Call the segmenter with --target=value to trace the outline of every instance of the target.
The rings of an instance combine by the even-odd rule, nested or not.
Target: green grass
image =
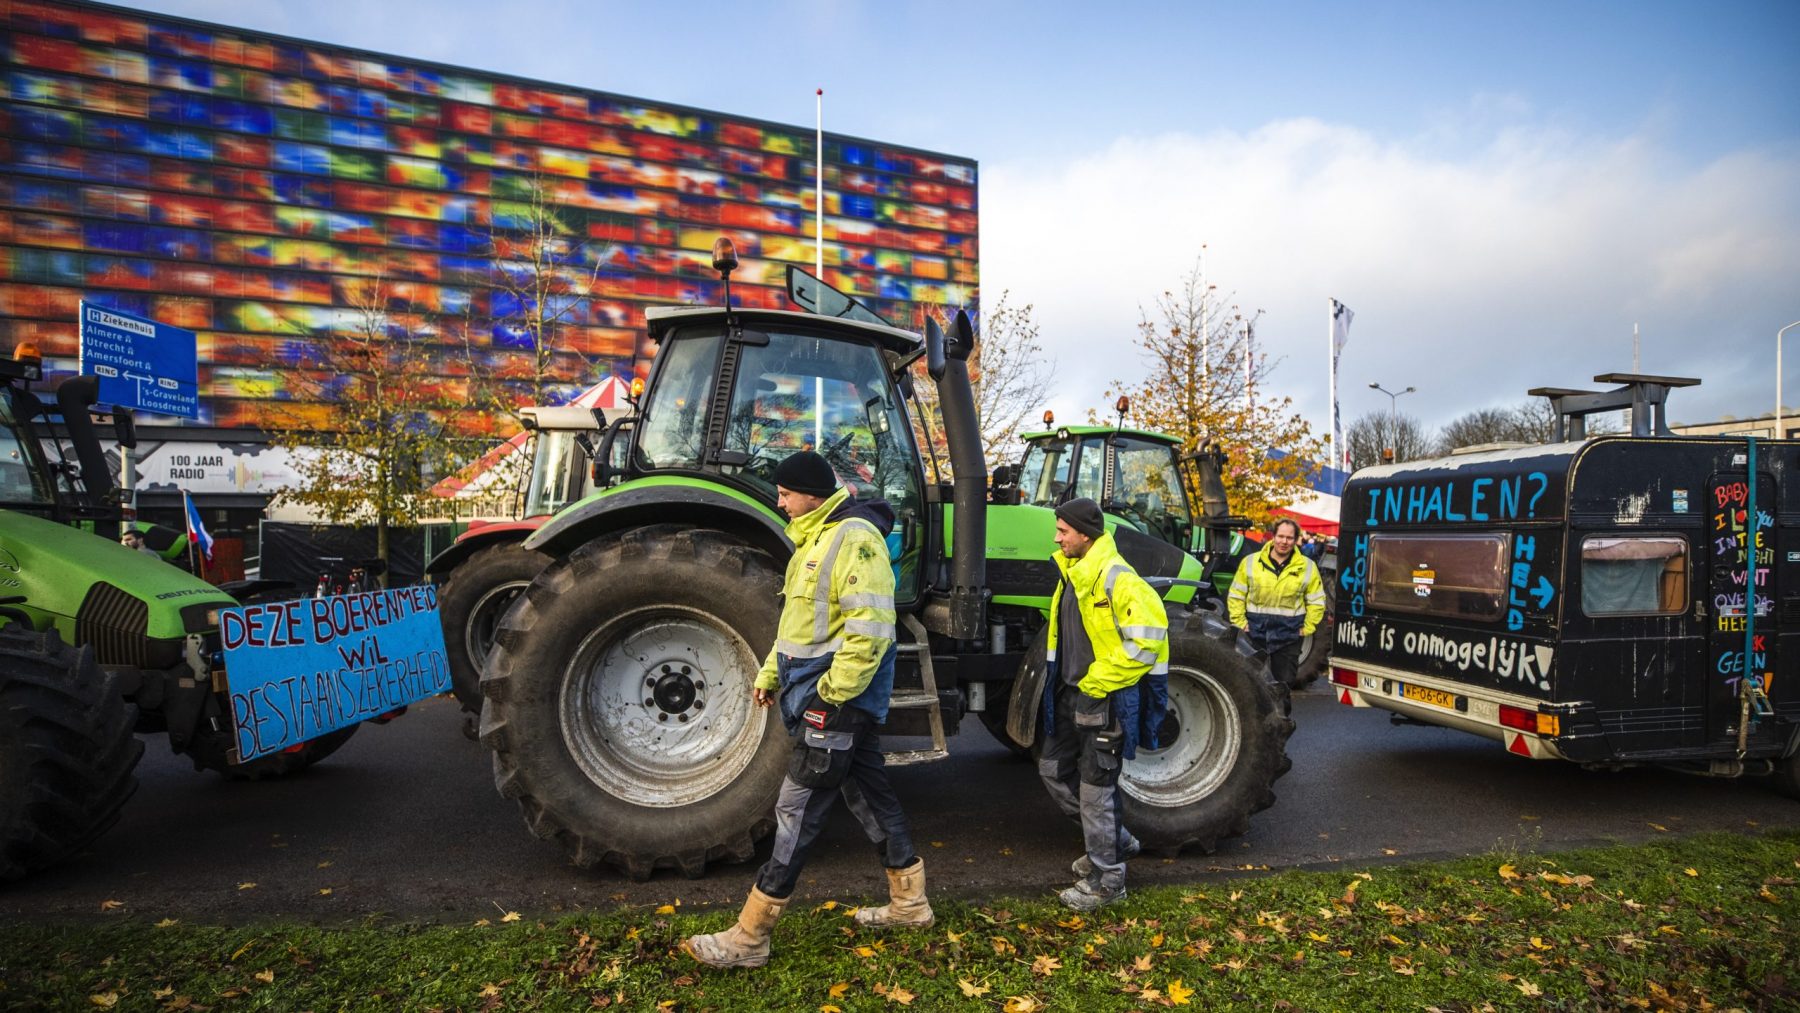
[[[882,936],[856,929],[848,899],[793,907],[777,928],[775,956],[762,972],[711,972],[698,967],[675,949],[683,935],[725,928],[734,912],[629,909],[603,915],[427,927],[377,919],[338,928],[283,924],[227,928],[130,920],[0,927],[0,1009],[133,1010],[782,1010],[1150,1010],[1178,1003],[1202,1010],[1233,1004],[1276,1009],[1800,1009],[1800,831],[1755,836],[1715,835],[1547,855],[1505,853],[1448,862],[1325,872],[1289,872],[1143,890],[1097,916],[1075,917],[1044,896],[979,904],[941,901],[935,928]]]

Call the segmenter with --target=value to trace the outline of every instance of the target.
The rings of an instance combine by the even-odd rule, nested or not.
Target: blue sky
[[[1060,375],[1053,402],[1061,416],[1098,403],[1106,380],[1137,378],[1128,344],[1141,308],[1178,282],[1207,244],[1208,279],[1264,313],[1258,339],[1279,361],[1273,379],[1318,426],[1326,421],[1325,298],[1335,295],[1357,312],[1339,381],[1344,420],[1388,406],[1366,383],[1420,388],[1399,406],[1432,426],[1471,408],[1519,403],[1531,385],[1583,386],[1596,373],[1630,369],[1632,324],[1642,328],[1642,371],[1702,377],[1704,386],[1672,396],[1671,416],[1689,422],[1772,410],[1774,331],[1800,314],[1800,2],[1291,4],[931,2],[616,3],[521,0],[501,4],[440,0],[155,0],[144,9],[808,126],[815,86],[826,88],[826,129],[978,159],[981,169],[983,292],[1031,303]],[[1784,395],[1800,406],[1800,333],[1790,333]]]

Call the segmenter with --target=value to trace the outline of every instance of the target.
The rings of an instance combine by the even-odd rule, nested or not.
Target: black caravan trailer
[[[1674,436],[1665,425],[1662,407],[1670,391],[1696,379],[1605,373],[1594,380],[1624,385],[1605,392],[1539,388],[1557,410],[1556,443],[1490,449],[1358,471],[1343,490],[1332,682],[1340,702],[1491,737],[1520,757],[1565,759],[1596,768],[1648,764],[1719,776],[1772,773],[1783,792],[1800,794],[1800,440]],[[1631,434],[1585,437],[1587,415],[1624,409],[1631,411]]]

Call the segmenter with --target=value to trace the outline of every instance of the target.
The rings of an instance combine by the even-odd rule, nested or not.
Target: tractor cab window
[[[581,490],[583,469],[575,466],[573,459],[580,456],[575,441],[576,432],[569,430],[540,430],[534,435],[536,445],[524,513],[528,517],[555,513],[578,496]]]
[[[1149,534],[1171,544],[1183,544],[1192,521],[1176,460],[1168,443],[1125,436],[1115,438],[1115,460],[1111,500],[1103,506],[1106,511],[1125,518]]]
[[[1069,439],[1043,439],[1030,444],[1022,466],[1018,484],[1022,503],[1043,507],[1053,507],[1061,502],[1071,483],[1074,458],[1074,442]]]
[[[909,601],[917,591],[920,518],[923,500],[918,454],[898,391],[894,388],[881,352],[873,344],[796,334],[771,333],[768,345],[743,344],[725,426],[723,450],[747,455],[748,460],[735,472],[774,502],[773,468],[788,456],[809,448],[826,457],[841,484],[849,487],[856,499],[885,499],[896,512],[896,526],[889,542],[898,564],[896,598]]]
[[[707,411],[715,369],[723,337],[718,333],[693,335],[679,335],[664,343],[657,353],[657,377],[636,428],[636,466],[643,469],[699,469],[702,463]]]
[[[725,428],[724,449],[749,455],[740,475],[774,499],[773,469],[781,460],[803,449],[815,449],[830,462],[840,481],[851,487],[858,498],[883,498],[899,509],[920,502],[918,457],[911,438],[911,430],[878,348],[858,342],[779,333],[771,335],[769,345],[743,345]]]
[[[0,503],[54,506],[55,498],[44,477],[48,469],[43,465],[41,448],[22,430],[15,416],[13,402],[9,392],[0,392]]]

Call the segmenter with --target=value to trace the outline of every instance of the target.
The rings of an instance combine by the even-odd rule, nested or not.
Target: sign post
[[[198,418],[197,377],[197,349],[195,332],[119,311],[107,309],[82,301],[79,308],[80,372],[98,377],[100,401],[125,409],[136,409],[191,419]]]

